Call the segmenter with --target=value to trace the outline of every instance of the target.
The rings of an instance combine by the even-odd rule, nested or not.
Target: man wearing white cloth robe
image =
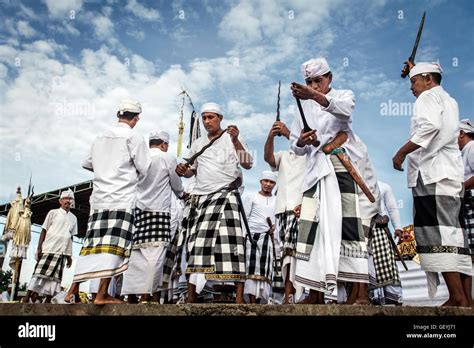
[[[145,174],[140,176],[137,188],[137,201],[135,213],[135,227],[132,250],[128,269],[124,274],[122,295],[142,295],[140,301],[149,301],[152,294],[165,289],[164,269],[166,258],[166,251],[171,241],[171,208],[172,194],[180,199],[184,192],[181,179],[176,173],[177,160],[172,154],[168,153],[169,135],[165,132],[152,132],[149,138],[150,153],[152,161],[150,168]]]
[[[285,293],[283,303],[286,304],[294,303],[295,286],[296,250],[297,237],[299,224],[299,216],[296,215],[301,205],[303,194],[301,190],[306,166],[306,160],[305,156],[298,156],[291,150],[287,150],[274,152],[274,140],[275,136],[280,135],[289,140],[290,135],[290,131],[284,123],[280,121],[276,121],[273,125],[268,135],[264,150],[264,159],[269,164],[273,171],[278,171],[276,199],[275,206],[276,228],[276,234],[279,238],[281,243],[281,255],[276,255],[281,257],[281,269]]]
[[[241,221],[241,215],[243,208],[240,203],[240,194],[237,183],[242,180],[241,168],[251,169],[253,160],[244,141],[236,125],[229,125],[225,131],[220,127],[224,116],[219,105],[211,102],[203,104],[201,112],[202,121],[207,133],[193,142],[190,151],[190,156],[195,155],[213,140],[213,145],[205,149],[192,165],[178,164],[175,171],[181,176],[189,177],[196,176],[196,183],[191,192],[190,210],[186,219],[186,257],[188,280],[188,292],[187,303],[194,303],[197,299],[197,294],[201,292],[207,280],[234,281],[236,286],[236,303],[244,303],[243,295],[245,275],[245,243]]]
[[[465,208],[465,227],[468,237],[469,246],[471,255],[471,258],[474,258],[474,124],[468,119],[464,119],[460,121],[459,129],[458,144],[461,151],[464,166]]]
[[[77,234],[77,218],[70,210],[74,200],[74,193],[69,189],[61,193],[59,202],[62,207],[49,211],[43,224],[36,255],[38,261],[34,271],[33,276],[29,284],[27,294],[23,301],[28,304],[30,297],[36,298],[37,295],[46,296],[45,303],[50,303],[53,296],[61,291],[61,283],[63,275],[64,267],[71,268],[72,260],[72,237]]]
[[[337,282],[353,284],[349,303],[368,303],[368,257],[366,239],[371,220],[378,210],[378,189],[374,172],[368,158],[366,146],[352,131],[352,114],[355,104],[355,97],[352,91],[331,89],[332,74],[325,58],[317,58],[303,63],[302,70],[307,86],[299,85],[292,85],[293,96],[302,100],[302,107],[311,131],[305,133],[300,115],[296,115],[291,130],[292,149],[298,155],[306,155],[306,171],[302,189],[304,193],[301,211],[297,248],[296,283],[310,289],[310,294],[305,303],[322,303],[322,295],[328,300],[335,301],[338,297]],[[334,153],[326,155],[321,148],[333,139],[341,131],[347,132],[348,140],[336,151],[343,152],[353,162],[376,199],[376,203],[370,203],[357,187],[353,179]]]
[[[468,242],[471,256],[471,261],[474,261],[474,124],[468,119],[464,119],[460,121],[459,129],[458,144],[462,155],[464,166],[464,186],[465,190],[464,201],[464,208],[465,230],[468,238]],[[471,287],[471,295],[474,289],[474,283]],[[472,296],[467,299],[472,301]]]
[[[132,245],[135,206],[139,174],[143,174],[147,172],[151,164],[151,159],[148,147],[144,138],[133,130],[140,118],[139,116],[142,111],[141,104],[132,100],[124,100],[120,105],[117,113],[118,123],[96,138],[93,143],[89,154],[83,164],[83,168],[94,172],[93,191],[90,200],[91,208],[86,236],[77,262],[73,284],[64,298],[65,302],[69,303],[81,282],[96,278],[101,278],[97,295],[94,304],[99,305],[111,303],[123,303],[123,301],[116,299],[107,293],[111,277],[119,275],[127,269]]]
[[[393,168],[402,171],[403,162],[407,157],[407,169],[408,187],[412,189],[414,201],[414,230],[421,266],[427,275],[429,296],[434,299],[439,283],[438,273],[442,273],[448,287],[449,297],[443,306],[470,306],[472,271],[472,267],[467,238],[464,228],[464,220],[461,216],[464,176],[463,162],[458,146],[459,124],[459,112],[457,102],[440,86],[442,69],[438,63],[429,63],[419,62],[410,71],[411,90],[416,98],[413,116],[411,122],[410,139],[398,151],[393,158]]]
[[[271,286],[273,278],[275,248],[274,231],[268,223],[266,219],[270,218],[272,226],[275,224],[275,216],[274,212],[276,199],[272,192],[277,180],[277,174],[270,171],[263,171],[260,178],[260,191],[246,197],[244,203],[245,213],[248,219],[251,237],[255,243],[252,243],[247,239],[246,254],[247,279],[245,283],[244,293],[249,296],[250,303],[256,303],[262,299],[268,301],[271,291]]]

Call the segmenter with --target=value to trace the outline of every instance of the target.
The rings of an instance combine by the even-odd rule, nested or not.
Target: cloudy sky
[[[0,160],[0,203],[13,199],[18,184],[25,189],[32,171],[36,194],[91,179],[91,174],[81,168],[81,162],[95,136],[114,123],[117,105],[124,97],[133,97],[143,103],[143,114],[136,130],[146,137],[153,130],[168,130],[172,139],[171,151],[176,152],[177,127],[181,99],[177,96],[182,86],[188,90],[197,109],[206,101],[216,101],[224,107],[225,124],[236,123],[256,158],[256,167],[244,174],[247,193],[257,190],[259,173],[266,168],[263,158],[263,144],[275,116],[278,79],[282,81],[281,113],[284,121],[290,123],[297,109],[288,89],[291,81],[304,82],[300,72],[300,63],[318,56],[327,57],[334,75],[333,88],[352,89],[357,97],[353,127],[366,143],[379,179],[391,184],[398,199],[404,225],[411,223],[411,197],[406,185],[406,174],[394,171],[390,163],[393,154],[408,136],[413,97],[409,90],[409,82],[400,78],[402,63],[410,54],[422,13],[426,9],[427,17],[416,61],[439,61],[444,69],[443,85],[458,102],[462,118],[473,118],[474,66],[474,36],[471,28],[474,3],[469,0],[447,1],[344,1],[340,0],[258,1],[228,1],[62,0],[22,1],[0,0]],[[279,137],[276,148],[283,149],[289,145]],[[186,104],[185,122],[188,127],[190,109]]]

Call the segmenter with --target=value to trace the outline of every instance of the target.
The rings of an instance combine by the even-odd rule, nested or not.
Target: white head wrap
[[[124,112],[141,113],[142,111],[142,107],[140,103],[136,101],[128,99],[129,100],[123,100],[119,105],[118,110],[120,115],[124,115]]]
[[[320,57],[320,58],[308,60],[301,65],[301,70],[303,74],[305,79],[320,76],[330,72],[330,69],[328,63],[326,59],[322,57]]]
[[[206,112],[215,113],[220,115],[223,116],[221,109],[219,104],[213,102],[209,102],[202,105],[201,111],[201,115]]]
[[[60,199],[65,198],[70,198],[74,199],[74,194],[72,190],[71,189],[67,189],[69,190],[62,191],[60,197]]]
[[[261,175],[260,180],[269,180],[275,182],[277,182],[277,177],[278,177],[277,173],[270,171],[266,170],[268,171],[263,171]]]
[[[60,199],[65,198],[72,198],[72,201],[70,205],[71,208],[75,208],[75,205],[74,198],[75,200],[74,193],[71,189],[67,189],[69,190],[62,191],[60,197]]]
[[[468,119],[463,119],[462,121],[461,119],[459,126],[459,130],[461,130],[465,132],[466,133],[474,133],[474,126],[472,122]]]
[[[161,140],[164,142],[169,143],[169,134],[165,132],[152,132],[151,134],[150,132],[149,140]]]
[[[436,62],[430,62],[432,63],[426,62],[419,62],[410,70],[409,77],[411,78],[414,76],[425,73],[437,73],[441,74],[442,73],[442,69],[440,65]]]

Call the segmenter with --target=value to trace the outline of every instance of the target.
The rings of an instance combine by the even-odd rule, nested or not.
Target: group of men
[[[235,124],[222,129],[223,113],[218,103],[207,103],[202,106],[201,117],[206,133],[192,143],[188,161],[178,164],[176,158],[168,153],[169,136],[165,132],[151,133],[148,143],[132,129],[140,119],[141,105],[134,101],[125,101],[119,107],[117,124],[95,139],[83,167],[94,172],[91,210],[87,232],[76,266],[73,284],[67,293],[57,294],[63,302],[72,303],[82,281],[100,279],[94,304],[123,303],[108,292],[111,279],[122,275],[121,294],[147,300],[157,292],[168,289],[177,273],[187,280],[186,303],[194,303],[207,284],[233,284],[236,303],[268,302],[275,291],[283,291],[282,303],[402,304],[402,295],[400,279],[387,227],[390,219],[396,235],[401,236],[400,216],[389,185],[378,182],[365,145],[352,128],[355,95],[351,90],[337,90],[331,87],[333,75],[325,58],[317,58],[303,63],[302,70],[306,85],[292,84],[292,93],[301,103],[300,114],[296,114],[290,128],[278,120],[272,125],[264,147],[264,158],[271,168],[260,175],[260,191],[242,200],[242,168],[249,170],[254,163],[246,143]],[[459,121],[457,102],[441,87],[441,67],[434,63],[419,63],[410,70],[411,88],[416,100],[409,141],[393,157],[393,167],[401,171],[404,160],[408,159],[408,186],[413,190],[415,235],[422,268],[427,272],[429,296],[435,296],[439,272],[443,275],[450,293],[445,306],[471,306],[473,228],[474,148],[474,128],[468,120]],[[42,293],[50,297],[56,293],[64,265],[71,266],[70,239],[77,231],[77,221],[69,211],[73,195],[66,191],[60,198],[61,208],[51,211],[46,219],[38,248],[38,263],[29,287],[30,293]],[[288,139],[288,150],[274,152],[274,140],[278,135]],[[184,206],[182,219],[172,222],[172,204]],[[180,177],[194,178],[185,193]]]

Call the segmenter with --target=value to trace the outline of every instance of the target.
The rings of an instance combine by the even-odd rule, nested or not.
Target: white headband
[[[151,134],[150,132],[149,140],[161,140],[164,142],[169,143],[169,134],[165,132],[152,132]]]
[[[328,63],[326,59],[322,57],[320,57],[320,58],[308,60],[301,65],[301,70],[303,74],[305,79],[314,77],[321,76],[331,71],[330,70]]]
[[[201,115],[206,112],[215,113],[219,115],[223,116],[221,109],[219,104],[213,102],[209,102],[204,104],[203,103],[201,110]]]
[[[459,126],[459,130],[461,130],[466,133],[474,133],[474,126],[469,119],[463,119],[462,121],[461,119]]]
[[[142,107],[140,103],[136,101],[130,100],[123,100],[119,105],[118,110],[119,114],[123,116],[124,112],[141,113],[142,111]]]
[[[261,173],[260,180],[269,180],[275,182],[277,182],[277,177],[278,177],[277,173],[270,171],[264,171]]]
[[[419,62],[411,69],[409,74],[409,78],[411,78],[414,76],[425,73],[437,73],[441,74],[442,73],[442,69],[440,65],[436,62],[428,63],[430,62]]]

